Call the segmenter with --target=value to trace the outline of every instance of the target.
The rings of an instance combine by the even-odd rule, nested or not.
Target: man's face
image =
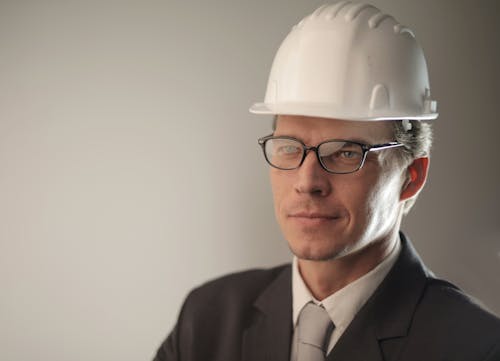
[[[332,174],[325,171],[319,163],[314,152],[309,152],[301,166],[293,170],[282,170],[271,168],[270,174],[276,217],[293,253],[300,259],[319,260],[327,260],[341,257],[359,250],[364,247],[382,244],[397,233],[402,212],[400,197],[405,172],[388,152],[396,151],[392,149],[375,152],[368,152],[364,166],[359,171],[348,174]],[[330,139],[352,140],[371,145],[393,141],[392,125],[388,122],[365,122],[283,115],[278,118],[275,135],[287,135],[298,139],[310,146],[315,146],[321,142]]]

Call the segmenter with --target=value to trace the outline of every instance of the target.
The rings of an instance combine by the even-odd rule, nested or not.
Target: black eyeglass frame
[[[276,169],[285,170],[293,170],[299,168],[303,163],[307,155],[308,151],[314,151],[321,167],[327,172],[333,174],[348,174],[356,172],[362,168],[365,162],[366,158],[368,152],[400,147],[405,145],[396,141],[380,144],[370,145],[354,141],[341,139],[328,139],[314,146],[307,146],[300,140],[296,138],[288,136],[276,136],[272,135],[265,136],[258,139],[258,142],[262,149],[265,158],[268,164]],[[344,172],[339,172],[328,169],[321,159],[318,149],[321,145],[332,141],[337,142],[344,142],[359,145],[363,152],[361,161],[358,167],[352,171]],[[282,168],[272,164],[267,156],[265,146],[267,141],[273,139],[286,139],[296,141],[302,145],[303,151],[302,159],[296,167],[292,168]]]

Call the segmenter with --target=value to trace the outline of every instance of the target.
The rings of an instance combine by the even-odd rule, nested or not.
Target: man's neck
[[[394,235],[384,240],[375,242],[367,246],[356,252],[337,259],[325,261],[314,261],[298,259],[299,270],[302,278],[312,294],[316,299],[321,301],[364,275],[372,270],[386,258],[394,248],[395,244],[399,239],[398,231]]]

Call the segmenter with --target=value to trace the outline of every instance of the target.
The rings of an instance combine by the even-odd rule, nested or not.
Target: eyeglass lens
[[[355,171],[360,167],[363,160],[363,150],[361,145],[345,141],[329,141],[319,145],[317,152],[323,166],[329,171],[339,173],[347,173]],[[299,141],[291,139],[275,138],[271,138],[266,141],[265,146],[265,155],[269,163],[273,166],[278,168],[287,170],[294,169],[300,166],[304,156],[304,146]]]

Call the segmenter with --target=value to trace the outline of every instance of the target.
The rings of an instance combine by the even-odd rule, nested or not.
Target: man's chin
[[[312,247],[295,247],[292,245],[290,245],[290,250],[298,259],[310,261],[323,262],[330,261],[341,258],[350,253],[344,247],[338,248],[328,248],[324,249]]]

